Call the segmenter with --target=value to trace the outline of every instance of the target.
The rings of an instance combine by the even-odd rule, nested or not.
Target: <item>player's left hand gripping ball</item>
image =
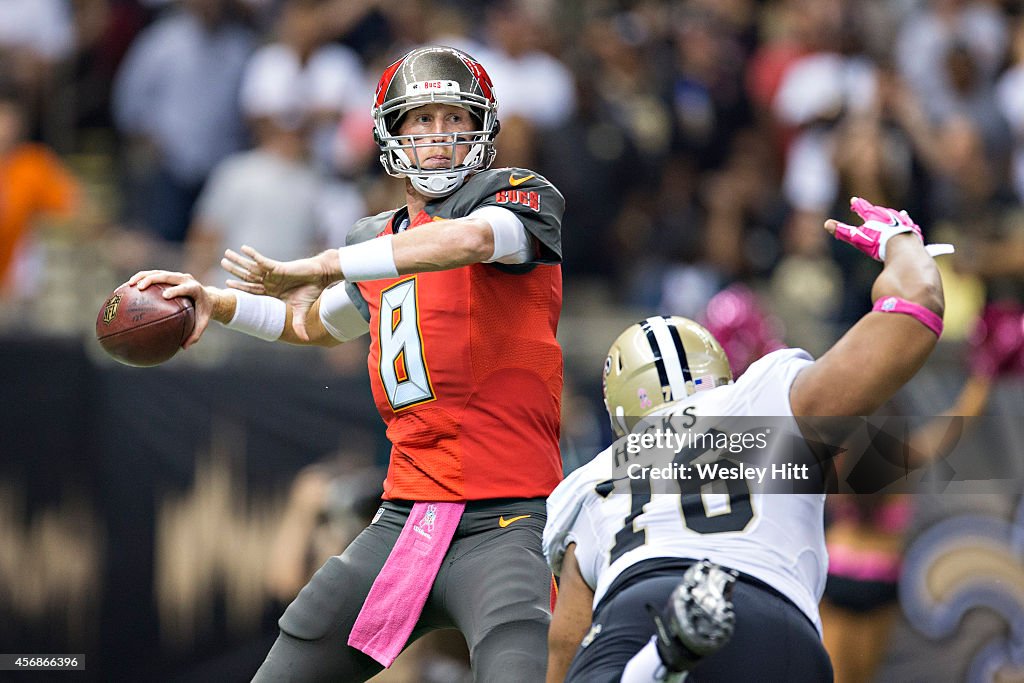
[[[884,261],[886,252],[885,248],[888,240],[896,235],[911,232],[923,241],[923,236],[920,228],[905,210],[898,211],[889,208],[876,206],[861,198],[853,197],[851,201],[851,209],[865,222],[859,227],[833,220],[827,222],[826,227],[834,227],[834,237],[850,244],[876,260]],[[953,246],[946,244],[934,244],[926,247],[930,255],[934,256],[954,252]]]

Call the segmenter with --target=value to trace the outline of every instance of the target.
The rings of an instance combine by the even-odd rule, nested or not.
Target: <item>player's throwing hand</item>
[[[192,332],[182,344],[183,349],[188,349],[200,339],[218,308],[224,306],[215,299],[216,289],[207,289],[190,274],[158,270],[145,270],[135,274],[125,283],[143,290],[154,284],[163,284],[171,286],[163,291],[163,298],[187,297],[193,300],[195,308],[195,322]]]

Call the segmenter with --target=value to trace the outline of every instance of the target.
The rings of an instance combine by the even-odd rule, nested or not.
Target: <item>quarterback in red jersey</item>
[[[143,270],[129,281],[143,288],[157,282],[172,284],[165,297],[190,296],[196,301],[197,321],[186,348],[199,339],[211,319],[253,336],[290,343],[332,345],[370,333],[368,366],[373,394],[393,445],[383,504],[375,519],[340,556],[330,558],[283,613],[278,638],[255,680],[365,680],[390,664],[405,645],[432,629],[459,628],[466,638],[476,681],[543,680],[552,582],[541,549],[546,497],[562,479],[558,445],[563,358],[555,337],[561,305],[560,227],[564,201],[557,189],[535,171],[519,168],[490,169],[498,127],[496,94],[483,67],[467,54],[449,47],[415,49],[384,70],[373,105],[374,133],[386,171],[406,181],[406,206],[361,220],[351,229],[344,247],[296,261],[276,262],[249,248],[227,252],[222,265],[236,277],[227,290],[203,286],[188,274]]]
[[[554,335],[561,305],[560,268],[478,264],[466,267],[358,283],[348,288],[349,297],[366,305],[373,342],[368,360],[373,395],[394,446],[385,491],[385,499],[422,500],[473,500],[514,497],[527,498],[547,496],[562,477],[557,437],[563,360]],[[542,235],[558,224],[562,202],[551,184],[523,169],[494,169],[471,176],[459,191],[422,209],[406,228],[412,232],[430,223],[505,207],[507,193],[533,195],[537,210],[526,202],[513,214],[528,230]],[[402,210],[364,219],[349,235],[354,242],[395,234],[395,220],[407,220]],[[521,189],[509,191],[510,181],[518,181]]]

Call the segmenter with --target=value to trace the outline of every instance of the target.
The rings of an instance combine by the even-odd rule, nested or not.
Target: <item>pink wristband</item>
[[[943,320],[939,315],[921,305],[898,297],[891,296],[879,299],[874,303],[872,310],[878,312],[906,314],[916,319],[940,337],[943,329]]]

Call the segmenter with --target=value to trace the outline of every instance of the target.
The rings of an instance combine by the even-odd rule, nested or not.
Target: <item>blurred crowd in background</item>
[[[947,299],[945,347],[958,370],[963,340],[975,341],[969,371],[986,376],[1024,370],[1024,6],[1010,0],[0,0],[0,334],[92,334],[94,316],[110,290],[140,268],[184,269],[210,285],[224,283],[218,264],[224,249],[249,244],[273,258],[291,260],[340,244],[357,218],[404,204],[403,182],[385,176],[372,135],[371,102],[382,69],[415,45],[453,45],[477,57],[493,78],[502,122],[496,166],[524,166],[549,178],[567,198],[563,235],[566,309],[561,330],[568,365],[562,438],[567,471],[597,452],[607,429],[595,386],[608,343],[629,321],[656,313],[702,318],[723,341],[738,373],[754,358],[784,342],[819,353],[872,305],[868,291],[879,267],[821,230],[826,216],[850,221],[849,197],[909,210],[930,242],[953,242],[958,254],[942,259]],[[322,463],[297,477],[285,518],[302,525],[321,516],[339,475]],[[186,356],[191,362],[236,360],[261,343],[213,329]],[[365,373],[365,342],[322,353],[334,370]],[[311,566],[298,562],[277,572],[283,601],[298,588]],[[360,491],[378,492],[357,476]]]
[[[496,84],[502,124],[497,164],[534,168],[558,186],[568,201],[563,230],[568,313],[625,309],[700,316],[713,294],[737,282],[750,287],[775,318],[786,341],[819,351],[868,308],[875,266],[826,238],[820,224],[827,215],[847,219],[850,195],[909,210],[930,239],[956,242],[953,299],[1021,298],[1020,279],[1008,278],[1024,264],[1024,22],[1019,4],[1010,0],[608,0],[578,2],[535,0],[0,0],[0,270],[5,326],[29,323],[71,330],[94,301],[59,301],[34,319],[30,303],[49,291],[101,297],[125,275],[145,267],[183,269],[212,284],[224,280],[217,265],[223,249],[247,243],[278,259],[297,258],[340,243],[356,218],[402,204],[402,184],[383,175],[371,131],[371,96],[382,68],[414,45],[439,42],[464,49],[484,63]]]
[[[988,317],[1004,327],[1004,356],[987,362],[1024,368],[1019,329],[1024,318],[1024,13],[1014,0],[487,0],[0,0],[0,331],[92,335],[93,316],[108,292],[138,269],[160,268],[190,272],[209,285],[224,283],[219,261],[224,249],[249,244],[272,258],[292,260],[341,243],[357,218],[404,204],[403,183],[384,174],[372,136],[371,104],[377,79],[385,67],[413,46],[430,43],[458,46],[482,61],[495,83],[502,125],[496,165],[529,167],[551,180],[568,200],[563,226],[565,298],[561,335],[567,363],[565,438],[570,450],[591,453],[603,421],[597,396],[579,398],[574,377],[596,381],[608,343],[625,324],[654,312],[700,318],[723,340],[738,373],[755,357],[784,343],[819,353],[870,307],[869,288],[879,267],[821,230],[826,216],[849,220],[848,201],[854,195],[911,212],[929,240],[954,242],[958,255],[941,259],[947,290],[946,335],[953,344],[970,336],[987,300],[998,308]],[[213,328],[183,362],[234,363],[264,344]],[[321,353],[335,371],[363,372],[365,341]]]

